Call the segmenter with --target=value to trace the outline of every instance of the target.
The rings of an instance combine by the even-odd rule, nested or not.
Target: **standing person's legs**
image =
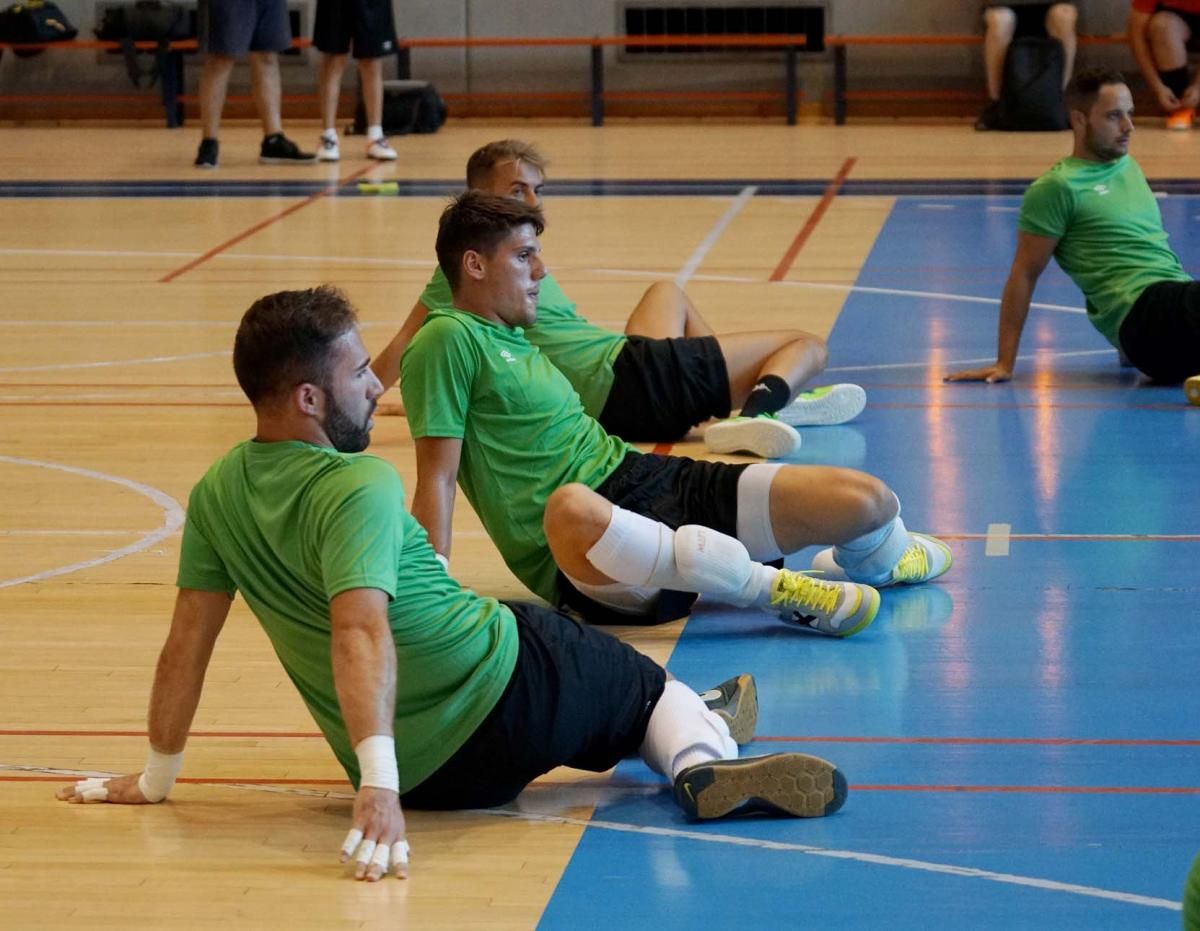
[[[1167,126],[1171,129],[1187,129],[1191,127],[1192,116],[1190,112],[1197,104],[1194,93],[1189,93],[1189,79],[1187,53],[1187,45],[1192,33],[1188,23],[1183,16],[1169,10],[1160,10],[1152,15],[1147,25],[1147,37],[1157,70],[1163,83],[1179,103],[1179,109],[1168,114]]]
[[[292,46],[292,36],[286,0],[240,0],[240,5],[252,19],[252,31],[250,39],[252,88],[264,133],[259,159],[262,164],[308,164],[316,161],[316,154],[301,151],[298,146],[283,134],[281,116],[281,84],[278,55]]]
[[[988,96],[993,103],[998,101],[1002,91],[1004,64],[1008,48],[1012,41],[1016,27],[1016,16],[1012,8],[1005,6],[990,6],[984,10],[985,29],[984,44],[984,62]]]
[[[318,159],[322,161],[339,161],[340,155],[336,126],[337,114],[341,90],[341,83],[348,55],[322,52],[320,61],[319,82],[319,92],[322,126],[322,132],[318,145]]]
[[[264,137],[282,134],[281,109],[281,85],[278,58],[275,52],[253,51],[249,55],[251,74],[252,92],[260,118]]]
[[[361,57],[356,59],[367,120],[367,158],[383,161],[394,161],[397,157],[397,153],[385,137],[382,124],[383,118],[383,60],[379,57]]]
[[[229,79],[237,57],[244,54],[250,49],[251,23],[244,10],[236,0],[201,0],[198,9],[198,21],[201,47],[206,53],[199,87],[202,137],[194,163],[197,167],[215,169],[219,160],[219,130]]]
[[[1069,83],[1072,76],[1077,45],[1076,26],[1078,15],[1075,6],[1069,3],[1056,3],[1046,12],[1045,27],[1047,35],[1058,40],[1062,44],[1064,52],[1064,70],[1062,84],[1064,90]]]
[[[228,82],[236,60],[234,56],[212,53],[206,54],[200,80],[200,107],[203,138],[216,140],[219,133],[220,122],[227,91]]]

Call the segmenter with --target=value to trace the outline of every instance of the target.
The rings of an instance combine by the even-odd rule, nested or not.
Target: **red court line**
[[[825,190],[820,200],[768,280],[775,282],[783,280],[786,276],[797,256],[828,209],[856,163],[856,158],[850,157],[845,160],[838,172]]]
[[[19,388],[103,389],[132,389],[155,390],[186,389],[238,389],[237,382],[215,383],[161,383],[149,384],[145,382],[97,382],[89,383],[61,381],[57,382],[0,382],[0,388],[8,389]],[[231,324],[231,329],[236,327],[236,324]]]
[[[655,445],[651,451],[653,454],[660,455],[669,455],[673,449],[674,443],[660,443]]]
[[[1147,410],[1179,412],[1187,410],[1190,406],[1182,398],[1177,402],[1134,404],[1106,403],[1102,402],[1054,403],[1032,401],[1011,403],[979,402],[961,403],[957,402],[893,403],[873,403],[869,406],[873,409],[914,409],[927,410],[932,408],[941,409],[985,409],[989,410],[1012,409],[1056,410]]]
[[[984,793],[1085,794],[1200,795],[1200,787],[1176,786],[1159,787],[1153,786],[1069,786],[1011,785],[852,784],[848,787],[853,791],[898,792]],[[350,782],[343,779],[315,779],[208,777],[181,777],[177,781],[184,784],[221,785],[335,786],[351,788]],[[20,775],[0,775],[0,782],[44,782],[63,783],[78,780],[79,776],[63,775],[24,774]],[[530,785],[546,785],[539,781]]]
[[[186,408],[209,407],[235,407],[242,408],[246,406],[246,401],[217,402],[213,401],[137,401],[73,400],[51,401],[7,401],[0,398],[0,407],[64,407],[68,406],[87,407],[171,407]]]
[[[339,188],[357,180],[376,166],[368,165],[352,173],[345,178],[307,197],[302,201],[287,208],[279,213],[256,224],[200,256],[170,272],[159,280],[160,283],[169,283],[266,227],[298,211],[335,191]]]
[[[1200,542],[1200,535],[1115,534],[1044,534],[1027,533],[1025,534],[1010,534],[1007,539],[1034,542],[1160,542],[1176,542],[1189,543]],[[976,533],[963,533],[961,534],[938,534],[939,539],[962,540],[986,540],[989,535]]]
[[[912,745],[1013,745],[1076,746],[1141,746],[1200,747],[1200,739],[1082,738],[969,737],[963,736],[935,737],[815,735],[756,735],[755,742],[895,744]],[[0,737],[147,737],[146,730],[2,729]],[[266,731],[200,731],[190,731],[189,738],[257,738],[314,739],[324,737],[320,732]]]

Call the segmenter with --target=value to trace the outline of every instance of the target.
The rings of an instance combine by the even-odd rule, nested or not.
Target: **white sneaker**
[[[322,136],[319,140],[317,150],[317,157],[319,161],[326,162],[336,162],[340,160],[340,151],[337,139],[326,136]]]
[[[883,587],[895,584],[919,584],[937,578],[946,572],[952,565],[952,555],[950,549],[941,541],[932,536],[909,531],[910,543],[891,572],[890,578],[884,581],[871,583],[877,587]],[[833,581],[849,579],[845,570],[835,562],[832,547],[817,552],[812,561],[811,570],[820,574],[821,578]]]
[[[381,161],[393,161],[397,159],[397,153],[390,145],[386,138],[378,138],[380,139],[370,140],[366,152],[368,158]]]
[[[800,448],[801,438],[797,431],[773,414],[763,414],[752,417],[733,417],[722,420],[709,427],[705,432],[703,438],[708,449],[715,453],[732,453],[743,452],[769,459],[789,456]]]
[[[855,384],[841,383],[801,392],[786,406],[776,413],[780,420],[794,427],[841,424],[850,421],[861,413],[866,403],[866,394],[863,388]]]

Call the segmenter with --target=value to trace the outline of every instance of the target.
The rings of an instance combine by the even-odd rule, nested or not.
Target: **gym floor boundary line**
[[[796,258],[825,214],[832,202],[846,182],[858,159],[849,156],[844,162],[821,196],[818,202],[802,228],[797,234],[769,278],[770,281],[780,281],[785,278]]]

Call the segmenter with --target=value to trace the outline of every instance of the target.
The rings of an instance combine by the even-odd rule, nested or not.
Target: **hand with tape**
[[[408,873],[409,846],[405,838],[405,823],[397,792],[363,785],[356,795],[353,816],[353,825],[346,837],[341,848],[340,862],[345,863],[353,857],[355,864],[355,878],[375,882],[387,875],[389,868],[397,878],[406,878]]]
[[[162,753],[150,748],[144,772],[118,777],[92,777],[63,788],[56,793],[58,799],[74,803],[105,802],[120,804],[151,804],[164,800],[172,789],[182,765],[183,753]]]
[[[396,878],[406,878],[408,873],[409,846],[405,838],[406,828],[399,797],[399,779],[394,740],[391,736],[374,735],[361,740],[355,748],[361,771],[359,789],[355,798],[352,827],[342,844],[340,862],[344,863],[353,857],[355,864],[355,878],[375,882],[387,875],[390,867]]]

